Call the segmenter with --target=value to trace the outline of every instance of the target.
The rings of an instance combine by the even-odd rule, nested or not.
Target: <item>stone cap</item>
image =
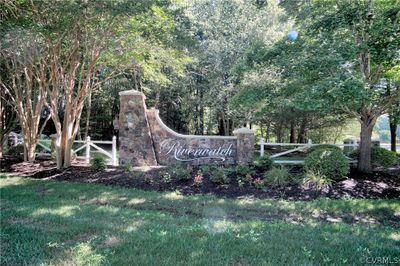
[[[125,90],[127,91],[123,91],[119,92],[120,97],[122,95],[138,95],[145,96],[142,92],[134,90]]]
[[[154,116],[156,121],[161,128],[172,135],[178,138],[182,138],[186,139],[190,138],[191,139],[237,139],[237,137],[233,136],[223,136],[203,135],[191,135],[181,134],[176,132],[167,126],[162,120],[159,115],[159,110],[154,108],[146,109],[146,113],[154,113]]]
[[[237,129],[232,132],[235,134],[254,134],[254,131],[248,128],[244,127]]]

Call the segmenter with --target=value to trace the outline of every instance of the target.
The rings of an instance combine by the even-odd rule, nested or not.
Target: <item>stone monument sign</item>
[[[159,115],[159,111],[155,109],[147,109],[145,103],[145,95],[137,91],[132,90],[120,92],[120,111],[119,120],[120,160],[121,164],[130,164],[134,166],[168,165],[174,164],[178,162],[183,162],[194,165],[214,163],[217,164],[247,164],[252,160],[254,153],[254,132],[247,128],[241,128],[234,131],[234,136],[211,136],[185,135],[177,133],[164,124]]]

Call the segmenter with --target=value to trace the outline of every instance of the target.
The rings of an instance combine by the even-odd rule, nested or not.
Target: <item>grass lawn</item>
[[[102,185],[59,182],[14,177],[0,179],[1,195],[1,265],[283,265],[336,265],[350,264],[363,265],[383,257],[400,261],[400,200],[335,200],[323,199],[310,202],[299,202],[241,199],[233,200],[216,198],[212,196],[183,196],[176,193],[161,193],[111,187]]]

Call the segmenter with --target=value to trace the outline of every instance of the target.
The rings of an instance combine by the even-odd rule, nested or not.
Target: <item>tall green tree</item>
[[[48,107],[57,132],[56,148],[57,154],[57,168],[69,167],[71,163],[71,148],[80,126],[81,116],[85,102],[89,95],[107,81],[118,76],[127,69],[135,70],[137,66],[141,67],[147,78],[152,79],[151,73],[160,80],[166,79],[161,69],[178,69],[181,62],[186,59],[180,52],[170,45],[173,34],[170,23],[166,23],[171,5],[169,1],[155,1],[59,1],[55,3],[51,1],[20,1],[11,5],[13,17],[5,30],[12,31],[16,29],[12,26],[23,28],[26,32],[35,32],[35,39],[42,43],[41,48],[45,56],[38,65],[42,75],[38,80],[44,94],[40,99],[48,99]],[[14,66],[15,71],[22,71],[18,66]],[[23,101],[15,100],[17,106]],[[167,62],[166,57],[175,59]],[[22,128],[28,128],[22,123]]]

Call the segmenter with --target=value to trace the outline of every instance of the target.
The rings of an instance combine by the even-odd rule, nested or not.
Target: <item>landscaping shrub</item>
[[[399,163],[396,152],[391,151],[380,147],[371,147],[371,165],[374,167],[389,167],[394,166]],[[349,158],[350,157],[354,159],[358,159],[359,155],[359,149],[357,149],[349,154]]]
[[[134,178],[141,179],[146,177],[146,175],[144,171],[134,171],[136,172],[132,172],[134,173],[132,174]]]
[[[303,187],[307,188],[308,189],[312,189],[323,190],[328,189],[332,186],[333,180],[317,172],[317,173],[310,171],[306,173],[304,178],[302,182]]]
[[[127,172],[132,172],[133,170],[133,166],[129,163],[128,163],[124,165],[124,171]]]
[[[96,171],[100,172],[105,170],[106,168],[106,158],[104,156],[97,154],[93,156],[90,161],[91,165],[91,168]]]
[[[225,168],[224,167],[225,174],[229,177],[234,177],[232,176],[236,175],[236,167],[234,166],[229,166]]]
[[[331,149],[336,150],[342,152],[343,152],[341,148],[337,146],[329,144],[322,144],[314,146],[313,146],[308,149],[307,152],[308,154],[314,152],[315,150],[322,149],[326,150]]]
[[[191,173],[189,169],[189,166],[182,164],[177,164],[171,167],[172,176],[178,179],[179,180],[190,180],[191,178]]]
[[[250,175],[254,175],[255,173],[254,169],[246,165],[237,165],[235,169],[236,174],[242,176]]]
[[[222,168],[218,168],[211,174],[210,181],[216,184],[225,184],[229,183],[229,180],[227,176],[226,171]]]
[[[172,179],[171,175],[169,175],[171,174],[167,172],[163,174],[161,178],[161,180],[162,182],[168,184],[166,183],[171,183]]]
[[[347,158],[343,154],[341,150],[334,149],[328,148],[319,148],[312,152],[313,153],[308,154],[305,160],[305,168],[307,172],[319,173],[319,174],[327,177],[333,179],[339,179],[347,175],[350,169],[349,163]]]
[[[284,186],[289,184],[291,180],[290,172],[287,168],[281,167],[283,168],[273,168],[265,173],[264,176],[264,183],[271,186]]]
[[[208,165],[202,165],[200,168],[200,169],[204,176],[205,175],[210,175],[211,171],[211,167]]]
[[[153,182],[153,178],[151,176],[147,175],[144,174],[143,178],[144,176],[144,182],[148,184],[154,183]]]
[[[269,156],[265,155],[257,158],[253,163],[256,168],[261,171],[267,171],[271,169],[273,164],[273,162],[271,158]]]
[[[24,153],[24,146],[23,144],[19,144],[15,146],[10,146],[7,151],[7,154],[14,157],[22,157]]]
[[[252,174],[248,173],[250,174],[246,174],[245,176],[239,175],[236,177],[237,182],[239,187],[243,187],[246,183],[251,184],[253,180]]]

